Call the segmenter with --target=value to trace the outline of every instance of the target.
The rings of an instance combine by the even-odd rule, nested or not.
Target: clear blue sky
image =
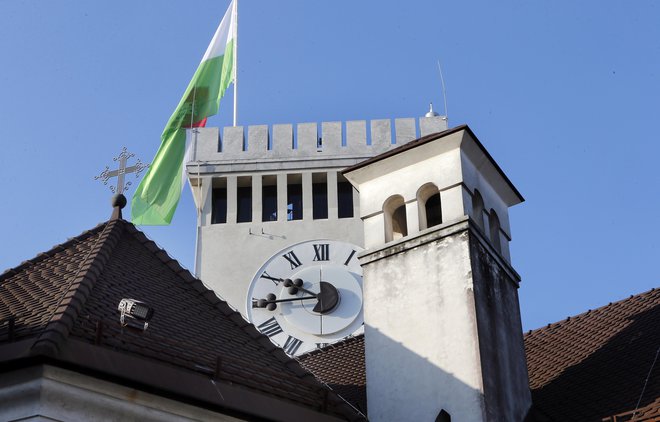
[[[440,58],[446,79],[450,126],[468,123],[527,200],[511,210],[513,264],[523,278],[520,296],[524,328],[532,329],[660,285],[656,264],[660,257],[660,177],[658,171],[660,100],[660,3],[656,0],[616,1],[464,1],[377,1],[241,0],[239,14],[239,125],[421,116],[431,100],[441,112],[442,98],[436,61]],[[126,146],[144,161],[150,161],[159,145],[161,132],[197,66],[229,1],[0,1],[0,180],[3,196],[0,223],[0,269],[10,268],[110,217],[110,190],[93,179]],[[195,213],[188,189],[170,227],[143,228],[150,237],[188,268],[193,268]],[[208,125],[223,126],[231,123],[231,93]]]

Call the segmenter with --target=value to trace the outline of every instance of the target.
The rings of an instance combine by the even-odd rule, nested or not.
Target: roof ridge
[[[557,326],[564,323],[576,320],[593,312],[599,312],[607,308],[618,306],[625,302],[636,299],[649,294],[658,290],[659,289],[654,287],[649,290],[633,295],[629,295],[629,297],[612,302],[593,309],[589,309],[579,314],[569,316],[561,320],[551,323],[549,323],[545,326],[530,330],[523,334],[526,337],[532,335],[540,331],[549,329]]]
[[[98,237],[91,246],[85,257],[80,261],[78,270],[69,280],[67,289],[63,292],[55,310],[51,315],[45,327],[32,344],[30,354],[35,355],[43,355],[53,356],[58,353],[61,342],[67,338],[80,310],[84,307],[86,301],[98,277],[102,272],[111,255],[112,251],[120,238],[122,230],[116,220],[109,220],[94,229],[97,233],[102,225],[103,227]],[[81,236],[77,236],[74,240],[80,240]]]
[[[397,154],[402,151],[416,147],[418,145],[422,145],[428,141],[443,137],[465,129],[469,131],[474,135],[473,133],[466,123],[437,132],[434,132],[412,140],[404,144],[365,160],[348,167],[342,170],[342,174],[361,168],[367,165],[380,160]]]

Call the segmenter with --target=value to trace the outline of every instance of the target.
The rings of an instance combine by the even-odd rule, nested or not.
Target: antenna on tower
[[[444,80],[442,71],[439,59],[438,58],[437,63],[439,72],[442,86],[442,92],[444,104],[445,117],[448,119],[447,100],[446,96],[446,92]]]

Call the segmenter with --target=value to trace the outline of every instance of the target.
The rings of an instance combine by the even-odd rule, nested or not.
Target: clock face
[[[281,251],[268,260],[256,274],[249,287],[246,306],[249,319],[259,330],[290,355],[298,355],[337,341],[351,334],[362,333],[363,326],[362,270],[356,256],[363,248],[344,242],[329,240],[314,240],[293,245]]]

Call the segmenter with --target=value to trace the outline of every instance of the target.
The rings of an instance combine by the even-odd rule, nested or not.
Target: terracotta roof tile
[[[634,410],[660,345],[660,289],[649,291],[567,319],[530,332],[524,336],[530,382],[535,407],[553,420],[569,421],[604,420],[616,414],[629,412]],[[646,414],[660,411],[660,362],[656,362],[640,404]],[[653,418],[639,419],[639,413],[634,420],[654,420]]]
[[[366,383],[366,373],[364,363],[364,335],[355,336],[303,355],[298,358],[302,365],[324,382],[331,388],[354,405],[358,409],[363,412],[367,412]]]
[[[33,259],[22,263],[17,267],[6,271],[0,275],[0,305],[0,321],[4,321],[12,315],[15,319],[16,329],[15,338],[19,339],[42,332],[51,319],[58,314],[61,300],[65,297],[75,279],[83,270],[82,264],[85,257],[89,255],[94,244],[105,225],[101,225],[52,249],[48,252],[40,254]],[[0,326],[0,340],[6,335],[7,325]]]

